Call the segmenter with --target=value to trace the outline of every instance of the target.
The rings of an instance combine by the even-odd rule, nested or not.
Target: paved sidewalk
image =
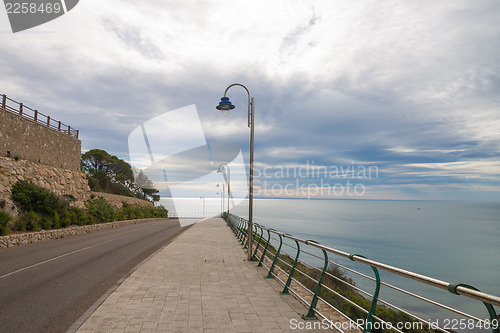
[[[221,218],[213,218],[195,224],[139,268],[120,285],[81,326],[78,332],[271,332],[299,332],[290,328],[290,320],[303,323],[300,315],[307,313],[307,309],[290,295],[284,296],[279,294],[280,287],[276,281],[262,278],[266,273],[261,269],[256,267],[256,263],[246,261],[246,254],[226,223]],[[317,332],[312,329],[306,332]]]

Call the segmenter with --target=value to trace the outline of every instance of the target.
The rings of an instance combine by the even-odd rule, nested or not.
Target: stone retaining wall
[[[81,152],[81,141],[76,138],[42,125],[13,113],[0,108],[0,156],[15,157],[50,166],[77,171],[80,169]]]
[[[5,211],[14,216],[18,214],[17,209],[11,199],[11,192],[12,185],[19,181],[27,181],[43,188],[59,196],[68,195],[72,196],[77,200],[70,204],[80,208],[84,208],[84,203],[90,199],[90,189],[85,175],[81,172],[44,165],[24,160],[15,160],[14,158],[0,157],[0,209]]]
[[[148,219],[138,219],[134,220],[120,221],[98,224],[82,226],[71,226],[66,228],[27,233],[7,235],[8,236],[0,236],[0,248],[9,247],[33,243],[45,240],[62,238],[75,235],[83,234],[95,231],[115,228],[127,225],[154,221],[165,220],[164,218],[150,218]]]
[[[24,160],[5,157],[0,157],[0,210],[5,211],[14,217],[19,214],[18,210],[11,197],[11,191],[12,185],[19,181],[26,181],[45,189],[53,193],[58,196],[70,196],[74,197],[75,201],[70,201],[70,205],[80,208],[85,208],[85,203],[92,198],[97,197],[101,197],[116,207],[121,209],[123,201],[131,205],[142,206],[154,206],[152,202],[135,198],[106,193],[96,192],[91,192],[85,174],[81,172],[58,168],[40,164]]]
[[[107,201],[111,204],[118,208],[122,208],[122,203],[125,202],[131,205],[141,206],[149,206],[154,207],[153,203],[147,200],[144,200],[136,198],[118,195],[108,193],[98,192],[91,192],[91,196],[101,197]]]

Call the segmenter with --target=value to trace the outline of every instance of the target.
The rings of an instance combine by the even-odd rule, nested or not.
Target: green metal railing
[[[494,333],[499,333],[499,319],[494,306],[500,306],[500,297],[484,293],[469,285],[457,283],[446,282],[375,261],[358,254],[351,254],[319,244],[313,240],[303,240],[261,225],[254,222],[253,236],[255,249],[249,249],[258,261],[258,267],[264,266],[268,271],[266,278],[276,278],[284,287],[282,294],[292,293],[308,307],[308,312],[303,316],[304,320],[310,320],[319,317],[328,320],[327,316],[318,310],[318,300],[342,316],[346,321],[359,328],[358,318],[354,319],[327,301],[322,294],[329,294],[341,300],[360,313],[364,313],[362,328],[364,333],[371,332],[374,327],[378,326],[393,331],[402,333],[408,331],[406,327],[399,328],[389,321],[381,318],[375,314],[380,302],[385,308],[392,309],[410,318],[415,323],[413,327],[421,327],[425,330],[450,333],[454,329],[486,328]],[[388,272],[434,287],[447,290],[451,293],[483,302],[488,312],[489,319],[483,319],[395,286],[381,280],[379,269]],[[463,317],[465,322],[460,321],[458,327],[450,327],[445,322],[437,324],[421,318],[419,316],[379,298],[380,289],[382,285],[396,291],[441,308]],[[367,279],[374,282],[375,288],[371,293],[357,287],[351,279],[342,279],[329,271],[329,267],[339,268]],[[248,231],[248,221],[236,215],[224,213],[223,217],[244,246]],[[355,291],[365,299],[370,299],[370,306],[366,308],[358,304],[348,297],[349,293],[342,293],[339,289],[325,283],[325,277]],[[329,259],[329,254],[351,260],[370,267],[374,274],[373,278]],[[323,262],[322,267],[317,267],[299,259],[300,254],[307,255]],[[310,302],[301,296],[299,291],[292,288],[292,282],[310,295]],[[281,249],[285,245],[295,250],[293,257]],[[314,283],[316,288],[309,288],[305,286],[307,280]],[[319,277],[313,277],[305,271],[319,272]],[[295,242],[295,246],[285,243],[286,238]],[[314,254],[312,249],[320,250],[323,256]],[[343,332],[341,327],[333,325],[338,331]],[[301,249],[300,243],[306,248]]]

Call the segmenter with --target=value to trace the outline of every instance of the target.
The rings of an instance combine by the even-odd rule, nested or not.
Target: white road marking
[[[126,237],[127,236],[123,236],[99,243],[83,248],[69,252],[65,254],[54,257],[43,261],[17,270],[0,276],[0,279],[4,278],[9,276],[29,269],[38,266],[64,257],[72,254],[77,253],[90,248],[110,242],[118,239]]]

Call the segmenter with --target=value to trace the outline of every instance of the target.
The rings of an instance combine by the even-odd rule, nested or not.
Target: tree
[[[137,197],[143,199],[150,199],[155,202],[160,200],[159,191],[155,189],[154,184],[144,173],[142,170],[134,168],[127,162],[101,149],[92,149],[82,155],[81,166],[82,171],[86,172],[91,190],[99,192],[104,192]]]
[[[155,202],[159,201],[160,199],[159,190],[155,189],[154,183],[145,175],[143,171],[139,169],[133,168],[133,169],[135,176],[135,183],[142,196],[145,198],[149,198]]]
[[[101,170],[107,172],[107,167],[111,159],[111,155],[105,151],[100,149],[93,149],[88,151],[82,155],[81,166],[82,170],[88,172],[92,173]]]
[[[100,191],[124,195],[133,196],[134,182],[134,176],[131,166],[123,160],[100,149],[92,149],[82,155],[81,168],[83,171],[87,173],[91,189],[95,191]]]

